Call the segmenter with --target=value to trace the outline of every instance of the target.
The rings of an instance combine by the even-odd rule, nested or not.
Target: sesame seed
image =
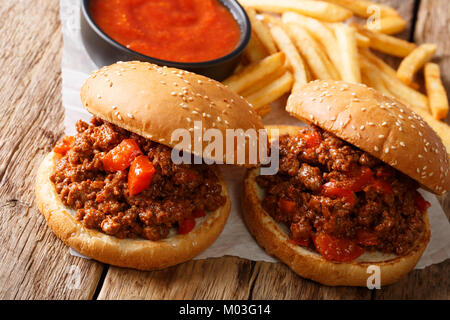
[[[385,136],[381,134],[382,135],[380,135],[377,137],[381,139],[385,138]]]
[[[134,117],[131,113],[127,113],[127,116],[131,119],[135,118]]]
[[[363,124],[360,128],[360,130],[364,130],[365,128],[365,126]]]
[[[172,91],[171,94],[172,96],[176,96],[178,94],[176,92]]]
[[[387,122],[385,121],[383,122],[382,122],[381,126],[383,126],[383,127],[387,126]]]
[[[399,144],[403,147],[406,147],[406,145],[402,140]]]
[[[380,149],[376,146],[375,145],[374,149],[377,153],[379,150]]]
[[[122,120],[122,118],[120,114],[118,114],[117,117],[119,120]]]

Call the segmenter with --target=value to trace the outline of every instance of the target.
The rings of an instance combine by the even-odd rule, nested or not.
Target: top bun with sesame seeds
[[[185,129],[193,133],[195,128],[201,129],[203,134],[206,129],[218,129],[224,136],[227,129],[257,130],[264,129],[259,115],[253,110],[252,106],[241,97],[217,81],[189,72],[172,68],[162,67],[149,63],[133,61],[134,62],[120,62],[102,68],[91,75],[81,88],[81,98],[83,106],[90,112],[100,118],[149,139],[176,149],[179,140],[172,141],[172,135],[176,129]],[[190,152],[198,156],[203,156],[193,147]],[[224,150],[223,161],[228,164],[226,154],[229,150]],[[190,145],[194,146],[194,133],[190,135],[191,141]],[[210,142],[203,140],[202,151]],[[237,157],[237,143],[233,153]],[[189,151],[185,148],[180,148]]]
[[[443,194],[450,189],[449,160],[447,151],[440,138],[422,118],[400,102],[364,85],[335,81],[313,81],[294,90],[287,103],[286,110],[292,115],[302,120],[315,125],[329,132],[363,150],[386,163],[420,183],[426,189],[436,194]]]

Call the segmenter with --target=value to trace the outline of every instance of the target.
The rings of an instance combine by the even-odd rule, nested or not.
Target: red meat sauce
[[[143,238],[156,241],[167,237],[172,226],[178,228],[178,233],[185,234],[191,231],[195,226],[195,219],[216,210],[225,204],[226,199],[222,194],[222,188],[212,166],[202,165],[174,164],[171,160],[171,149],[94,117],[89,124],[80,120],[76,123],[77,135],[66,137],[56,145],[54,151],[62,155],[56,164],[56,169],[51,179],[64,205],[76,210],[76,219],[89,229],[96,229],[119,238]]]
[[[417,191],[418,185],[415,181],[365,152],[316,127],[301,130],[296,136],[281,136],[279,144],[280,152],[280,171],[274,176],[257,176],[256,181],[265,191],[262,207],[278,222],[286,224],[290,230],[291,241],[299,245],[316,249],[325,259],[342,262],[352,261],[366,251],[378,250],[383,252],[404,255],[409,251],[424,228],[423,216],[429,205]]]

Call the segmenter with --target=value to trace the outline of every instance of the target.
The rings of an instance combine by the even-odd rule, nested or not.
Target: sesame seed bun
[[[278,223],[264,210],[261,204],[264,197],[264,190],[257,184],[255,179],[259,174],[259,168],[248,170],[244,181],[243,200],[243,214],[244,220],[249,230],[259,244],[270,254],[278,258],[296,273],[301,276],[329,286],[366,286],[369,275],[367,267],[372,266],[380,267],[380,279],[381,285],[387,285],[397,281],[413,269],[425,250],[430,239],[430,229],[427,212],[424,215],[425,229],[410,250],[405,255],[399,256],[392,254],[384,254],[378,251],[372,252],[367,251],[352,262],[341,263],[326,260],[316,251],[297,245],[289,241],[289,230],[284,224]],[[293,136],[302,128],[289,126],[270,126],[266,128],[270,135],[272,129],[277,129],[280,135],[288,134]]]
[[[75,211],[67,207],[62,203],[50,178],[55,169],[55,164],[60,155],[50,152],[43,160],[37,172],[35,187],[37,206],[45,218],[48,225],[55,234],[59,238],[67,245],[73,248],[82,254],[104,263],[118,266],[144,270],[161,269],[187,261],[191,259],[206,249],[215,241],[222,231],[228,217],[231,205],[227,187],[219,171],[216,171],[222,188],[222,194],[226,199],[226,203],[214,212],[208,213],[206,217],[197,219],[195,228],[187,234],[182,235],[171,232],[167,238],[157,241],[152,241],[145,239],[119,239],[96,230],[87,228],[74,217]]]
[[[314,81],[302,86],[295,88],[287,103],[286,110],[292,115],[306,122],[314,124],[376,157],[420,183],[426,189],[436,194],[443,194],[450,189],[449,160],[447,151],[440,138],[422,118],[400,102],[384,95],[371,88],[361,84],[356,84],[339,81]]]
[[[194,121],[200,121],[203,129],[218,129],[224,136],[227,129],[241,129],[245,131],[249,129],[264,129],[259,116],[245,100],[225,86],[218,82],[200,75],[177,69],[157,66],[149,63],[133,61],[135,62],[121,62],[102,68],[91,75],[81,88],[81,100],[83,105],[88,111],[102,119],[149,139],[174,148],[180,141],[171,141],[172,133],[178,129],[186,129],[190,131],[192,149],[190,153],[203,157],[194,147]],[[223,162],[230,164],[235,162],[227,161],[225,149],[223,155]],[[203,151],[210,142],[203,140]],[[236,159],[237,153],[237,143],[235,143],[234,154]],[[187,150],[187,148],[177,148]]]

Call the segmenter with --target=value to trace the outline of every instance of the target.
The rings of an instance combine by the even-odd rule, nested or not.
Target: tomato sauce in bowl
[[[217,0],[91,0],[89,9],[93,19],[100,29],[117,42],[136,52],[158,59],[176,62],[203,62],[220,58],[232,52],[237,46],[240,40],[241,34],[239,25],[229,10]]]

